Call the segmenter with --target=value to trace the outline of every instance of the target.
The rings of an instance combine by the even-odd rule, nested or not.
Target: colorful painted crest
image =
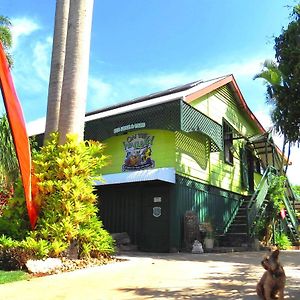
[[[155,162],[152,158],[152,147],[154,136],[151,136],[145,133],[138,133],[127,137],[127,141],[123,143],[126,154],[122,168],[122,172],[128,171],[132,171],[146,169],[155,167]]]

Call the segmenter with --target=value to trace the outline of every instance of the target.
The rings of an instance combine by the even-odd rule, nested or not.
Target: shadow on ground
[[[240,253],[229,253],[226,257],[226,261],[224,261],[224,255],[213,254],[205,255],[197,255],[187,254],[183,255],[157,254],[139,254],[148,257],[170,261],[174,260],[179,261],[187,261],[204,262],[211,265],[211,270],[207,273],[201,274],[201,270],[199,270],[199,276],[193,280],[199,283],[199,288],[194,286],[189,288],[177,289],[160,287],[156,288],[139,287],[133,288],[126,288],[120,289],[120,291],[134,294],[138,297],[145,299],[236,299],[253,300],[258,298],[255,291],[256,284],[264,271],[259,264],[265,252],[250,253],[242,252]],[[300,283],[300,267],[295,261],[295,253],[281,253],[281,260],[285,267],[287,276],[287,280],[285,292],[285,299],[300,299],[300,293],[299,289]],[[225,265],[233,267],[229,270],[220,271],[219,265]],[[257,255],[257,264],[252,264],[256,259]]]

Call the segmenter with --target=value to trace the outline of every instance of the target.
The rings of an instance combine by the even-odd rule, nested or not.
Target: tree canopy
[[[254,77],[254,79],[259,78],[266,80],[267,84],[267,100],[273,107],[271,116],[275,131],[283,135],[285,139],[285,143],[298,144],[300,143],[300,112],[299,108],[300,102],[300,3],[294,7],[291,17],[292,19],[286,29],[283,28],[281,34],[274,39],[274,48],[276,61],[268,60],[265,61],[261,72]]]
[[[281,34],[277,37],[275,37],[275,43],[274,47],[275,51],[275,57],[277,61],[279,70],[282,76],[282,84],[276,91],[276,97],[277,101],[276,105],[276,109],[273,114],[273,118],[275,122],[275,126],[277,131],[285,134],[288,142],[300,144],[300,109],[299,111],[300,104],[300,3],[293,8],[291,16],[292,20],[288,25],[286,29],[283,28]]]
[[[10,67],[13,65],[13,62],[11,54],[10,55],[9,50],[12,46],[12,42],[11,25],[12,25],[9,19],[10,18],[5,17],[0,15],[0,40],[2,44],[6,54],[8,62]]]

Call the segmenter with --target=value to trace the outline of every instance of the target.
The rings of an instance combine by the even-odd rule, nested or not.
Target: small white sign
[[[161,202],[161,197],[154,197],[154,203],[156,203]]]
[[[146,126],[145,122],[141,122],[143,123],[138,123],[125,125],[120,127],[115,128],[113,131],[114,134],[130,130],[136,129],[145,128]]]

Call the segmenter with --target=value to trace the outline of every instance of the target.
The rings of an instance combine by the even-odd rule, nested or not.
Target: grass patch
[[[30,278],[30,275],[27,273],[23,271],[6,271],[0,270],[0,284],[3,284],[16,281],[25,280]]]

